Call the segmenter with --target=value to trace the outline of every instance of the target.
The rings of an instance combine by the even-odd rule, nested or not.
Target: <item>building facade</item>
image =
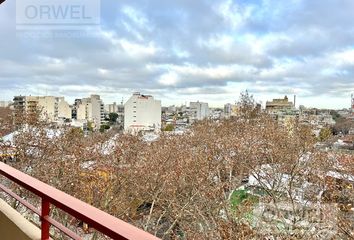
[[[124,105],[124,131],[131,132],[135,133],[141,131],[160,131],[161,127],[161,100],[156,100],[150,95],[143,95],[136,91]]]
[[[105,112],[108,113],[117,113],[118,111],[118,106],[115,101],[113,104],[106,104],[105,107]]]
[[[63,97],[58,99],[57,110],[58,108],[58,119],[72,119],[72,109],[68,102],[65,101]]]
[[[233,117],[238,115],[236,114],[239,112],[239,108],[236,104],[232,104],[228,103],[224,105],[224,117],[227,118]]]
[[[193,121],[197,120],[201,120],[205,119],[209,117],[209,108],[208,103],[199,102],[199,101],[197,102],[190,102],[190,119]]]
[[[271,101],[267,101],[266,104],[266,110],[270,112],[273,112],[285,110],[290,110],[295,108],[293,102],[290,102],[287,96],[286,96],[282,99],[274,99]],[[295,102],[295,98],[294,96],[294,100]]]
[[[105,115],[104,108],[104,104],[99,95],[92,95],[88,98],[78,99],[75,100],[75,103],[73,109],[73,117],[77,120],[81,120],[79,121],[85,120],[89,121],[93,123],[93,128],[95,129],[99,129],[100,127],[104,122]]]
[[[71,118],[71,110],[69,104],[65,101],[64,97],[44,96],[15,96],[13,100],[13,105],[15,112],[15,117],[20,118],[26,115],[37,115],[41,120],[45,120],[49,122],[53,122],[58,120],[61,118]]]

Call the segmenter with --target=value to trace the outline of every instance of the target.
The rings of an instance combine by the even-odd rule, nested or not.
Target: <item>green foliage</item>
[[[106,130],[110,129],[110,127],[111,126],[107,125],[104,124],[100,126],[100,132],[102,132],[102,133]]]
[[[321,141],[325,141],[329,139],[332,135],[332,130],[329,128],[322,128],[319,134],[319,140]]]
[[[165,128],[164,127],[164,131],[173,131],[174,129],[174,125],[170,124],[167,124]]]
[[[110,123],[115,123],[116,122],[118,118],[118,114],[116,113],[109,113],[108,120],[109,118]]]
[[[331,111],[332,119],[333,117],[334,121],[335,121],[338,122],[336,121],[340,118],[340,114],[336,111]]]
[[[74,128],[70,129],[70,130],[69,134],[73,136],[82,136],[83,134],[83,130],[80,128]]]
[[[246,192],[248,191],[245,190],[238,190],[234,191],[231,197],[231,204],[233,208],[237,207],[243,203],[246,200],[252,203],[257,203],[258,201],[258,197],[252,195]]]
[[[242,201],[248,197],[248,193],[244,190],[236,190],[238,191],[234,191],[231,197],[231,203],[233,207],[237,207]]]
[[[93,132],[94,129],[93,128],[94,123],[90,121],[88,121],[87,126],[87,130]]]

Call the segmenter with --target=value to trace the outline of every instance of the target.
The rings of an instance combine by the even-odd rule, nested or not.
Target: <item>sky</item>
[[[7,0],[0,7],[0,100],[11,100],[14,95],[46,95],[65,96],[70,103],[76,98],[86,97],[91,94],[100,94],[106,103],[126,101],[134,91],[152,95],[161,100],[163,105],[182,104],[191,101],[204,101],[215,107],[234,102],[238,100],[240,92],[247,90],[258,101],[263,103],[274,98],[297,95],[297,105],[324,108],[350,108],[350,94],[354,92],[354,0],[348,0],[197,0],[101,0],[100,26],[94,30],[87,30],[86,35],[58,36],[25,35],[20,30],[16,30],[16,4],[14,0]]]

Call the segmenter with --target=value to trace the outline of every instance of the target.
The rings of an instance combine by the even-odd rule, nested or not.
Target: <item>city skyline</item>
[[[294,104],[294,97],[296,97],[294,106],[299,109],[299,106],[303,106],[307,108],[332,109],[334,110],[349,109],[351,108],[351,104],[353,100],[350,98],[354,96],[354,94],[351,95],[347,101],[348,103],[346,107],[340,108],[318,107],[310,105],[303,105],[301,100],[301,98],[299,102],[299,99],[297,95],[280,95],[270,99],[265,99],[263,96],[264,101],[260,100],[257,96],[253,96],[252,93],[248,93],[254,98],[255,102],[261,104],[262,107],[265,108],[266,102],[271,101],[275,99],[283,99],[284,97],[288,97],[289,101]],[[208,103],[211,108],[223,108],[227,104],[236,104],[239,100],[240,95],[234,99],[230,101],[224,101],[219,104],[215,104],[212,102],[210,102],[206,99],[200,99],[192,98],[195,100],[187,99],[183,102],[165,101],[163,99],[159,99],[161,102],[163,107],[176,106],[188,106],[192,102],[204,102]],[[19,94],[14,96],[10,99],[1,99],[0,97],[0,102],[6,102],[11,103],[14,97],[19,96],[35,96],[44,97],[48,96],[53,97],[64,97],[67,102],[71,105],[73,105],[77,99],[81,99],[91,95],[97,95],[97,93],[89,93],[89,94],[77,96],[78,97],[70,97],[59,95],[53,94],[55,95],[38,94],[32,95]],[[146,95],[151,95],[144,92],[136,91],[120,98],[113,99],[107,100],[104,95],[99,95],[105,105],[113,104],[114,103],[118,104],[118,105],[122,103],[124,105],[134,93],[140,93]]]
[[[354,92],[354,27],[351,23],[354,6],[354,2],[349,0],[333,1],[304,1],[296,0],[281,2],[273,0],[253,1],[177,1],[173,2],[157,1],[127,1],[117,2],[108,0],[101,2],[101,28],[90,36],[84,36],[75,38],[65,37],[52,38],[19,36],[15,26],[16,20],[15,1],[7,1],[2,4],[0,10],[0,35],[3,40],[0,50],[0,81],[2,85],[0,91],[0,100],[11,100],[14,95],[47,95],[64,96],[70,101],[95,93],[103,97],[104,102],[120,102],[123,97],[125,102],[134,90],[153,95],[165,105],[180,104],[197,100],[207,102],[214,107],[220,107],[229,102],[234,103],[238,98],[241,91],[249,90],[256,100],[263,103],[274,98],[297,95],[297,104],[309,107],[340,109],[350,107],[350,94]]]

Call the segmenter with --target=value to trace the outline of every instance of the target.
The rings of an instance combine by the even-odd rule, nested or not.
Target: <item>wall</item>
[[[7,203],[0,199],[0,239],[17,240],[17,239],[26,240],[41,240],[41,232],[39,228],[38,228],[27,220],[19,213],[14,209],[10,207]]]

